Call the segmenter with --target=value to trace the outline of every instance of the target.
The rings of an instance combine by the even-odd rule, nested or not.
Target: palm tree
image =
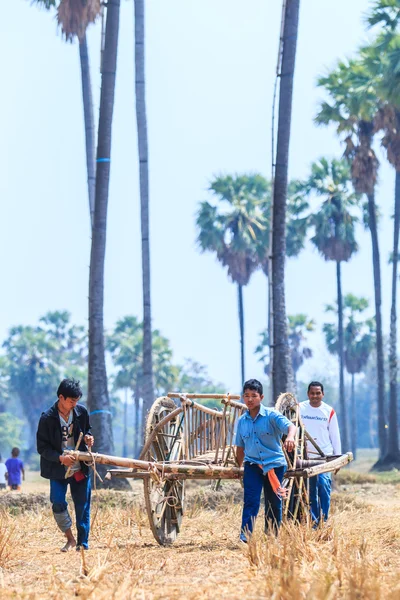
[[[240,336],[241,374],[242,382],[245,381],[244,324],[243,297],[243,286],[247,285],[252,274],[258,266],[259,262],[257,254],[257,240],[262,232],[266,230],[266,221],[261,210],[261,203],[268,192],[268,183],[261,175],[242,175],[240,176],[222,176],[215,179],[211,184],[209,188],[217,198],[218,202],[217,206],[212,205],[208,202],[202,202],[197,215],[196,223],[198,230],[198,242],[202,251],[214,252],[222,265],[227,267],[229,276],[238,287],[238,301]]]
[[[146,415],[154,400],[152,352],[151,294],[150,279],[150,251],[149,228],[149,196],[148,145],[145,88],[145,15],[144,0],[134,0],[135,26],[135,79],[136,101],[136,111],[138,138],[139,168],[140,180],[142,256],[143,311],[143,410]]]
[[[104,304],[104,265],[106,241],[107,214],[110,170],[111,141],[118,42],[120,7],[120,0],[114,0],[108,3],[103,57],[97,155],[96,187],[94,221],[92,235],[89,281],[89,354],[88,401],[96,443],[96,449],[107,454],[113,454],[114,447],[110,406],[105,359],[103,314]]]
[[[106,343],[106,348],[110,352],[113,363],[117,370],[114,380],[114,386],[116,390],[130,389],[134,403],[135,423],[133,446],[133,455],[137,456],[137,451],[140,445],[141,432],[138,426],[140,409],[140,381],[142,373],[142,358],[143,354],[142,350],[143,332],[141,325],[135,316],[127,316],[117,322],[113,331],[107,338]],[[127,398],[125,397],[124,409],[125,417],[124,427],[127,420]],[[124,436],[123,447],[127,448],[127,433],[124,428]]]
[[[357,445],[357,412],[355,392],[355,375],[364,371],[373,348],[376,344],[376,338],[375,323],[374,319],[368,319],[364,321],[357,320],[357,316],[360,316],[368,308],[369,304],[368,299],[361,297],[357,297],[352,294],[346,294],[343,300],[344,322],[344,357],[346,369],[351,376],[351,428],[352,432],[351,441],[351,447],[354,457],[356,457]],[[328,323],[324,323],[323,329],[328,350],[333,354],[338,354],[338,330],[336,324]],[[337,306],[328,305],[325,311],[337,314]]]
[[[297,257],[304,248],[308,225],[309,225],[308,214],[309,205],[302,191],[302,182],[298,180],[291,180],[288,185],[287,195],[286,228],[286,256],[290,258]],[[260,206],[266,225],[266,229],[262,230],[257,238],[257,252],[261,268],[267,279],[269,275],[269,249],[268,244],[270,233],[270,222],[272,198],[271,197],[271,183],[265,179],[265,193],[261,202]]]
[[[293,381],[288,340],[285,296],[286,218],[286,211],[288,176],[289,147],[291,124],[293,85],[297,40],[300,0],[286,0],[284,7],[284,17],[282,43],[282,54],[277,142],[275,165],[272,217],[273,226],[272,231],[272,280],[273,332],[274,348],[272,366],[273,399],[280,393],[288,390],[292,387]]]
[[[288,337],[292,366],[296,387],[297,385],[297,372],[307,359],[311,358],[313,354],[311,348],[305,345],[307,339],[306,334],[315,330],[315,321],[304,314],[297,314],[295,315],[288,315]],[[255,350],[255,354],[261,355],[259,361],[264,364],[264,371],[268,376],[270,373],[270,364],[269,341],[268,329],[260,333],[260,342]]]
[[[400,53],[400,36],[397,32],[400,22],[400,0],[379,0],[375,5],[368,19],[369,25],[373,26],[379,24],[383,26],[383,31],[378,37],[375,42],[361,51],[361,56],[375,81],[377,91],[381,99],[381,105],[375,120],[375,129],[383,131],[382,145],[386,148],[388,161],[395,167],[396,175],[394,209],[394,224],[392,262],[392,296],[390,322],[389,375],[390,386],[389,407],[389,436],[386,456],[378,461],[375,468],[385,468],[400,465],[400,454],[398,428],[398,402],[397,377],[398,369],[397,346],[397,301],[400,213],[400,78],[398,68]]]
[[[348,190],[351,179],[350,168],[346,160],[335,160],[329,161],[325,158],[321,158],[318,162],[312,164],[310,177],[304,184],[304,192],[308,195],[312,193],[324,199],[318,211],[312,215],[311,222],[314,229],[314,236],[310,239],[325,260],[335,262],[336,266],[337,297],[338,309],[338,345],[339,367],[339,396],[343,445],[346,452],[349,447],[349,442],[344,391],[344,351],[343,312],[341,270],[341,262],[347,262],[358,249],[355,237],[354,226],[357,218],[351,214],[351,209],[358,204],[358,195]]]
[[[79,48],[81,71],[82,93],[84,112],[85,134],[87,171],[87,178],[89,205],[91,228],[93,228],[94,216],[95,191],[96,175],[95,148],[95,126],[93,110],[93,102],[89,58],[86,35],[79,42]]]
[[[57,19],[66,40],[72,42],[74,38],[78,38],[79,44],[79,52],[81,69],[82,95],[84,114],[86,151],[87,175],[90,219],[93,228],[96,168],[95,157],[95,126],[93,112],[93,104],[89,57],[86,35],[86,30],[89,24],[95,21],[101,10],[100,0],[32,0],[48,10],[52,8],[57,8]]]
[[[374,286],[376,334],[377,390],[378,424],[378,435],[381,460],[386,453],[385,404],[385,384],[383,339],[381,306],[382,302],[380,257],[375,196],[379,162],[372,146],[375,131],[374,122],[380,103],[375,87],[371,82],[371,73],[361,59],[339,62],[334,70],[318,79],[318,84],[329,94],[329,101],[322,102],[315,121],[319,125],[334,125],[339,136],[344,138],[345,148],[345,155],[351,166],[351,175],[354,188],[357,193],[365,194],[367,198],[367,213],[366,224],[370,231],[371,237]]]
[[[141,444],[142,434],[142,428],[139,417],[140,413],[145,414],[143,409],[141,410],[140,401],[144,396],[143,390],[145,383],[143,353],[144,355],[144,330],[143,325],[135,316],[126,316],[118,321],[113,331],[107,338],[107,349],[110,353],[114,364],[117,370],[114,383],[116,389],[130,389],[135,405],[134,456],[138,455]],[[168,340],[160,334],[159,330],[153,330],[152,335],[152,344],[154,356],[155,376],[155,386],[157,395],[160,396],[175,388],[179,377],[179,367],[172,365],[172,351]]]

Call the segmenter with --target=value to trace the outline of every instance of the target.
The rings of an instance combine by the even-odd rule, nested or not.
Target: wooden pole
[[[83,432],[81,431],[79,435],[78,440],[75,446],[75,451],[77,451],[78,450],[82,440],[83,436]],[[72,468],[70,465],[67,470],[65,475],[65,479],[67,479],[71,476],[71,472]]]
[[[102,464],[118,466],[129,468],[138,468],[151,471],[155,468],[165,473],[194,475],[196,473],[213,477],[217,476],[223,478],[225,477],[230,478],[241,477],[243,473],[243,468],[233,467],[222,467],[215,465],[194,464],[188,465],[176,463],[165,463],[146,461],[140,460],[86,452],[72,451],[65,451],[65,455],[72,455],[78,460],[91,463],[94,458],[96,464]]]
[[[346,465],[353,460],[353,455],[350,451],[336,459],[327,462],[323,464],[304,469],[303,472],[305,477],[310,477],[327,472],[333,471]]]
[[[168,397],[170,398],[183,399],[181,398],[194,399],[231,399],[238,400],[242,397],[240,395],[220,394],[204,394],[198,393],[200,394],[192,393],[167,393]],[[207,408],[204,405],[203,408]]]
[[[307,439],[315,448],[321,456],[321,457],[325,457],[326,456],[322,450],[317,443],[311,436],[307,431],[308,430],[304,429],[305,436]]]

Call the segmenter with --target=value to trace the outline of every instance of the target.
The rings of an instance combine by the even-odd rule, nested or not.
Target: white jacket
[[[303,423],[307,431],[326,455],[337,455],[341,454],[341,442],[337,416],[335,410],[323,401],[318,408],[313,408],[308,400],[300,403],[300,412]],[[307,450],[310,458],[315,458],[319,455],[312,443],[307,440]]]

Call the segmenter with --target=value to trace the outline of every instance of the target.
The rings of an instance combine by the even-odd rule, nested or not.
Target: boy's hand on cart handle
[[[288,436],[285,441],[284,444],[285,449],[289,452],[292,452],[294,449],[295,445],[295,441],[292,437]]]
[[[84,441],[86,445],[87,445],[89,449],[94,445],[94,437],[91,435],[90,434],[86,434],[84,437]]]
[[[73,465],[75,461],[75,459],[73,456],[69,455],[61,455],[59,458],[60,462],[65,466],[69,467]]]

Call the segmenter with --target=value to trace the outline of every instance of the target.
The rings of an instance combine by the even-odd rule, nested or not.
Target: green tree
[[[258,266],[259,260],[257,253],[257,239],[266,228],[267,222],[261,211],[261,204],[265,199],[268,193],[269,185],[261,175],[221,176],[215,179],[210,186],[210,191],[217,197],[217,205],[213,205],[208,202],[202,202],[197,214],[196,224],[198,229],[198,236],[197,240],[202,251],[209,251],[215,253],[218,260],[228,270],[228,274],[238,287],[238,298],[240,337],[241,377],[245,381],[244,324],[243,297],[243,286],[247,285],[251,276]]]
[[[347,262],[359,248],[355,239],[355,223],[358,219],[352,214],[352,210],[358,203],[359,197],[349,189],[351,178],[350,168],[346,160],[335,160],[329,161],[325,158],[321,158],[318,162],[312,164],[310,176],[303,186],[304,191],[307,195],[314,194],[318,197],[322,197],[323,201],[319,208],[311,217],[311,223],[314,229],[314,234],[311,240],[325,260],[335,262],[336,266],[337,299],[338,305],[338,345],[339,367],[339,400],[343,446],[346,452],[349,447],[349,441],[344,390],[344,353],[341,266],[341,262]]]
[[[79,51],[81,71],[82,95],[84,114],[88,192],[90,219],[93,227],[95,192],[96,165],[95,160],[95,126],[93,112],[93,101],[91,81],[89,56],[86,35],[86,31],[89,24],[94,23],[100,12],[101,8],[100,0],[34,0],[32,1],[48,10],[57,9],[57,19],[66,40],[72,42],[76,37],[79,42]]]
[[[304,248],[309,221],[309,205],[302,191],[302,182],[298,180],[291,180],[288,185],[288,192],[286,218],[286,256],[290,258],[297,257]],[[271,193],[271,183],[265,179],[265,191],[260,206],[265,222],[265,228],[259,231],[256,239],[257,253],[261,268],[267,279],[269,275],[269,242],[271,218],[271,206],[272,202]]]
[[[10,456],[12,447],[21,447],[23,444],[22,431],[23,425],[23,421],[12,414],[8,412],[2,412],[0,415],[0,455],[4,458]]]
[[[227,388],[223,383],[213,381],[208,373],[207,367],[192,359],[186,359],[183,365],[179,367],[179,378],[176,386],[176,390],[181,392],[194,393],[209,394],[227,393]],[[211,399],[198,400],[201,403],[212,408],[221,409],[221,404],[219,400]]]
[[[304,361],[312,357],[312,349],[306,345],[307,339],[307,334],[315,330],[315,321],[304,314],[298,314],[294,315],[288,315],[288,337],[292,367],[297,388],[297,372],[304,363]],[[264,367],[264,371],[268,376],[270,373],[270,365],[269,340],[268,331],[266,330],[260,333],[260,342],[254,353],[260,356],[259,361],[263,363]]]
[[[35,437],[37,426],[41,413],[56,401],[56,391],[61,379],[67,376],[81,376],[86,379],[86,356],[83,350],[87,344],[82,328],[73,326],[69,322],[70,314],[65,312],[48,313],[41,320],[40,326],[17,326],[10,329],[8,336],[3,344],[5,350],[9,373],[9,393],[15,393],[20,401],[28,423],[29,436],[27,440],[28,446],[27,455],[31,454],[35,448]]]
[[[149,209],[149,181],[147,120],[146,109],[145,82],[145,7],[144,0],[134,0],[135,30],[135,76],[136,112],[138,139],[139,168],[140,184],[141,214],[142,271],[143,301],[143,410],[145,414],[149,411],[154,399],[152,347],[152,328],[151,315],[150,256]]]
[[[10,366],[8,361],[5,356],[0,356],[0,413],[9,412],[8,407],[10,400]]]
[[[120,0],[114,0],[107,3],[107,12],[102,67],[98,137],[97,142],[95,201],[89,275],[89,317],[88,402],[96,445],[96,451],[107,454],[113,454],[114,446],[110,405],[105,358],[104,329],[104,268],[106,244],[107,216],[109,189],[112,128],[114,104],[120,10]],[[129,483],[125,480],[104,483],[106,486],[127,487]],[[99,467],[103,475],[106,467]]]
[[[373,44],[363,49],[361,53],[363,60],[370,72],[382,102],[379,110],[375,119],[375,128],[383,132],[382,144],[386,150],[388,160],[396,170],[394,209],[394,224],[392,262],[392,296],[390,320],[389,377],[390,385],[389,410],[389,436],[386,456],[378,461],[375,468],[383,468],[400,465],[400,455],[398,429],[398,392],[397,375],[398,369],[397,346],[397,295],[400,221],[400,77],[398,68],[400,56],[400,36],[397,32],[400,21],[400,0],[379,0],[374,6],[368,18],[370,26],[382,25],[382,32]]]
[[[386,453],[385,404],[385,383],[384,356],[381,306],[382,302],[381,274],[376,202],[375,194],[379,165],[373,146],[375,127],[374,123],[380,103],[375,86],[371,84],[371,72],[360,58],[339,62],[335,68],[326,75],[318,79],[318,85],[328,93],[328,100],[321,103],[315,122],[319,125],[334,125],[339,137],[343,139],[345,146],[345,155],[351,166],[352,183],[356,192],[365,195],[367,199],[365,224],[369,228],[371,236],[374,285],[376,332],[377,394],[379,446],[381,459]]]
[[[143,325],[135,316],[127,316],[118,321],[113,331],[107,338],[107,348],[111,355],[116,371],[114,383],[116,389],[130,389],[135,405],[135,412],[134,451],[137,456],[141,443],[141,434],[142,428],[140,414],[145,414],[143,408],[141,411],[141,401],[144,397],[143,346]],[[168,340],[160,334],[159,330],[154,330],[152,339],[153,355],[155,371],[155,389],[158,396],[164,395],[176,387],[179,375],[179,368],[172,363],[172,351]]]
[[[288,0],[284,5],[281,65],[277,143],[275,162],[274,186],[272,216],[272,270],[271,274],[272,282],[272,306],[273,324],[272,324],[274,347],[272,363],[272,379],[273,399],[276,399],[279,393],[290,390],[292,383],[291,362],[288,342],[285,293],[286,225],[286,216],[289,152],[292,106],[293,86],[297,40],[300,0]],[[279,343],[274,342],[279,339]]]
[[[351,441],[351,448],[355,458],[358,444],[358,425],[357,410],[355,390],[355,375],[363,372],[367,364],[372,350],[376,344],[376,336],[375,323],[374,319],[359,320],[360,318],[368,308],[369,304],[367,299],[362,297],[357,297],[352,294],[346,294],[343,299],[344,327],[344,359],[347,372],[351,375],[351,428],[352,432]],[[337,324],[333,323],[325,323],[323,326],[327,348],[331,354],[337,355],[339,350],[338,331]],[[327,305],[326,311],[337,315],[338,312],[337,305]]]

